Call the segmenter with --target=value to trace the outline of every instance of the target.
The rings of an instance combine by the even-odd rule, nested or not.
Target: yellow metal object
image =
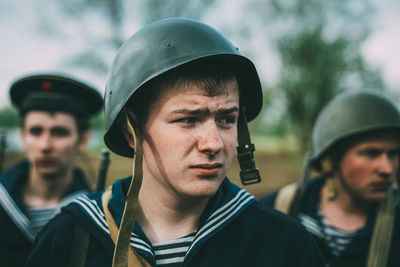
[[[325,177],[325,183],[328,190],[328,201],[332,201],[336,200],[338,196],[338,192],[335,187],[334,183],[333,170],[331,160],[327,158],[324,158],[321,163],[322,165],[322,171]]]

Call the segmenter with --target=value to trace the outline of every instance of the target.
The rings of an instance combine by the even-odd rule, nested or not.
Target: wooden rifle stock
[[[105,184],[107,175],[108,167],[110,162],[109,155],[109,151],[106,149],[102,149],[100,158],[100,162],[98,172],[97,182],[96,185],[95,192],[103,191],[105,188]]]

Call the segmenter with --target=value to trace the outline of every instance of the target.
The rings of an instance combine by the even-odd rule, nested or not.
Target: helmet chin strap
[[[257,183],[261,181],[258,169],[255,166],[254,156],[253,153],[255,150],[255,146],[251,143],[249,131],[246,118],[245,111],[245,107],[242,107],[239,113],[238,124],[238,145],[237,149],[238,155],[238,159],[241,171],[240,170],[240,175],[241,181],[243,185],[247,185]]]
[[[128,114],[126,114],[127,124],[129,131],[133,138],[135,154],[134,157],[132,173],[132,177],[128,191],[126,196],[126,200],[123,214],[115,246],[112,266],[117,267],[128,266],[128,261],[132,261],[132,259],[128,260],[128,254],[130,247],[130,239],[136,217],[136,213],[138,204],[138,196],[142,181],[143,175],[142,167],[143,157],[142,148],[129,119]],[[136,257],[138,257],[137,252],[132,249]],[[146,266],[144,265],[140,264],[142,266]]]

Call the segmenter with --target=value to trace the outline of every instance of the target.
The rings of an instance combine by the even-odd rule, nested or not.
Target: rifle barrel
[[[1,131],[0,134],[0,175],[3,171],[4,157],[7,144],[6,139],[6,133],[5,131]]]
[[[95,192],[102,191],[105,189],[105,185],[107,174],[109,163],[110,162],[109,155],[109,151],[106,149],[102,149],[100,160],[99,168],[98,173],[97,181],[96,185]]]

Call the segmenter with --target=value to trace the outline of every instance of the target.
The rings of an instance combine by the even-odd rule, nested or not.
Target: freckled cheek
[[[225,146],[226,146],[226,147],[229,151],[233,151],[234,153],[236,146],[236,142],[237,144],[236,140],[229,140],[231,141],[227,142]]]
[[[237,136],[236,131],[229,134],[222,136],[222,141],[224,144],[224,148],[226,152],[230,154],[234,154],[237,142]]]

